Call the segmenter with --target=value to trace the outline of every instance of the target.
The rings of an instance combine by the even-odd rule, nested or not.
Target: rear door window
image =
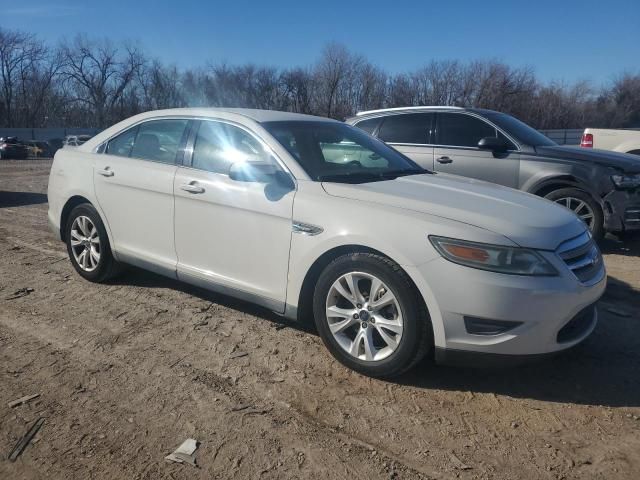
[[[188,122],[186,119],[176,120],[158,120],[146,122],[140,125],[137,134],[135,141],[131,150],[131,157],[171,164],[175,163],[177,154],[183,139]]]
[[[412,114],[400,114],[385,117],[377,136],[382,140],[388,143],[421,144],[430,144],[430,134],[432,127],[433,113],[414,113]]]

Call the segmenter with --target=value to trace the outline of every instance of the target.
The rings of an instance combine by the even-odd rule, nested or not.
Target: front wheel
[[[597,240],[601,239],[604,235],[604,216],[600,205],[594,200],[590,194],[578,188],[562,188],[551,192],[544,197],[571,210],[582,219],[592,232],[593,237]]]
[[[336,359],[349,368],[372,377],[393,377],[405,372],[421,360],[429,350],[432,344],[430,320],[414,286],[405,272],[395,263],[383,256],[371,253],[350,253],[337,258],[328,265],[321,274],[316,285],[314,295],[314,317],[316,326],[323,342]]]

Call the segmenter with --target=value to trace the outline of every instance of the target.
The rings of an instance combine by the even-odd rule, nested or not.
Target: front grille
[[[581,283],[589,283],[598,278],[603,268],[603,261],[599,250],[588,231],[580,236],[563,243],[558,249],[557,253],[571,271]]]
[[[625,210],[625,223],[627,224],[636,225],[640,224],[640,206],[635,206],[629,207]]]
[[[560,329],[557,335],[557,343],[565,343],[570,342],[579,338],[591,327],[595,319],[595,312],[596,306],[593,304],[582,310]]]

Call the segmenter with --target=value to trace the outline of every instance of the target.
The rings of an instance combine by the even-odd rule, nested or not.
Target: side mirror
[[[484,137],[479,140],[478,144],[478,148],[486,150],[490,150],[494,152],[506,152],[508,149],[508,144],[501,139],[494,137]]]

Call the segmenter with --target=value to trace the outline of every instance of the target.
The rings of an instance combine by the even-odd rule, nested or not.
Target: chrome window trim
[[[396,143],[384,142],[389,145],[394,146],[410,146],[435,148],[450,149],[468,150],[473,151],[483,152],[487,152],[489,150],[482,149],[475,147],[455,146],[435,144],[414,144],[400,143]],[[520,150],[507,150],[506,153],[520,153]]]
[[[412,143],[398,142],[384,142],[388,145],[395,146],[406,146],[427,147],[433,147],[433,145],[429,144]],[[384,141],[382,140],[378,138],[379,140]]]

